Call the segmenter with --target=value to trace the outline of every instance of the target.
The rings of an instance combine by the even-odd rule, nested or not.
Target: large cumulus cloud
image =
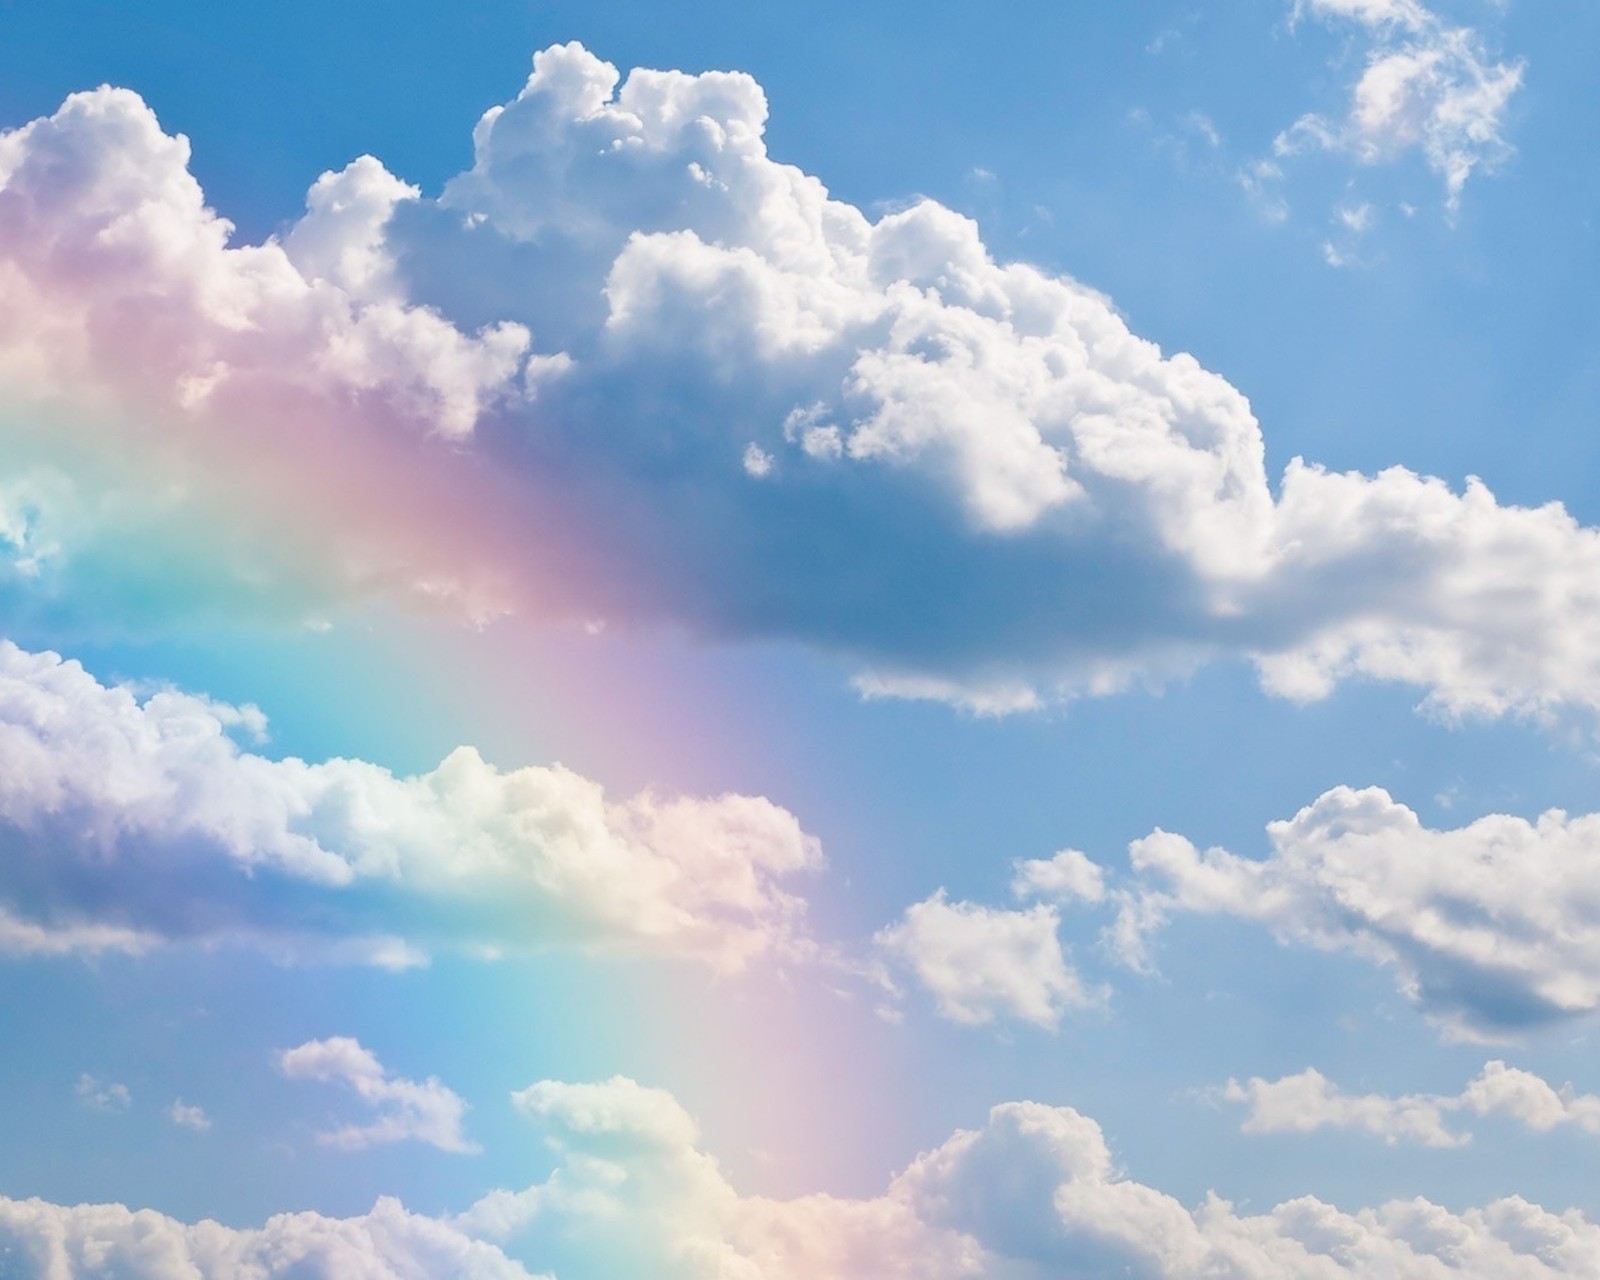
[[[0,641],[0,952],[47,953],[142,949],[169,941],[242,942],[398,965],[418,962],[430,946],[516,948],[563,942],[691,957],[731,970],[764,953],[799,954],[806,950],[802,902],[783,882],[821,863],[820,847],[788,812],[760,797],[689,798],[646,794],[609,802],[599,785],[558,765],[501,771],[464,746],[428,773],[404,778],[366,761],[273,759],[248,747],[267,727],[262,713],[167,689],[141,698],[127,687],[103,685],[76,663]]]
[[[1100,1126],[1072,1108],[1022,1102],[997,1105],[980,1128],[959,1131],[890,1180],[883,1194],[860,1200],[819,1194],[784,1201],[740,1194],[700,1145],[695,1121],[671,1095],[621,1077],[597,1084],[538,1083],[514,1096],[519,1108],[543,1127],[559,1163],[547,1180],[523,1191],[490,1193],[461,1216],[441,1222],[411,1215],[387,1199],[364,1217],[337,1221],[306,1213],[273,1219],[262,1231],[233,1231],[211,1222],[190,1228],[154,1213],[133,1214],[119,1206],[65,1207],[0,1199],[0,1258],[27,1258],[68,1275],[87,1257],[108,1262],[137,1280],[230,1280],[279,1275],[522,1277],[525,1266],[568,1280],[650,1275],[665,1280],[1052,1280],[1128,1275],[1157,1280],[1270,1280],[1382,1275],[1406,1278],[1587,1276],[1600,1267],[1600,1229],[1576,1212],[1557,1213],[1514,1197],[1456,1213],[1419,1198],[1348,1213],[1308,1196],[1250,1215],[1214,1195],[1194,1209],[1119,1172]]]
[[[243,485],[237,510],[201,511],[187,488],[174,498],[185,518],[237,528],[253,510],[284,515],[324,593],[392,589],[484,616],[512,607],[540,616],[679,624],[711,635],[796,637],[848,658],[867,692],[944,698],[995,711],[1161,676],[1220,655],[1254,659],[1273,692],[1310,699],[1355,673],[1416,685],[1446,711],[1497,713],[1600,703],[1600,537],[1558,507],[1505,508],[1476,480],[1463,490],[1396,468],[1374,476],[1332,473],[1297,459],[1272,483],[1261,431],[1243,394],[1185,354],[1167,355],[1130,331],[1109,300],[1073,280],[991,258],[972,222],[928,200],[873,219],[765,151],[765,96],[747,75],[617,70],[575,44],[543,50],[523,91],[478,123],[473,167],[428,198],[367,157],[316,181],[304,219],[267,245],[235,247],[186,169],[186,150],[126,91],[86,94],[0,143],[0,370],[46,403],[93,401],[118,433],[163,440],[174,460]],[[34,514],[0,511],[18,598],[71,571],[73,522],[51,537],[47,480],[82,477],[59,463],[33,479]],[[231,592],[290,573],[284,541],[265,538]]]

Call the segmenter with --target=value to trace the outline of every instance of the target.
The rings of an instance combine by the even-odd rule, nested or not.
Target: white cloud
[[[0,273],[6,283],[0,310],[0,364],[26,384],[82,377],[86,386],[104,386],[113,379],[159,401],[180,390],[194,404],[235,388],[382,394],[426,430],[461,436],[518,371],[529,335],[516,325],[492,327],[468,338],[434,313],[395,300],[381,230],[397,205],[417,195],[367,157],[312,187],[306,218],[286,242],[228,249],[233,226],[210,210],[188,169],[189,141],[164,134],[141,98],[125,89],[104,88],[71,96],[56,114],[0,136]]]
[[[305,615],[379,590],[481,619],[518,607],[536,616],[688,625],[698,634],[795,638],[847,657],[869,694],[938,698],[994,714],[1159,680],[1219,656],[1252,658],[1275,694],[1317,698],[1351,675],[1413,683],[1441,710],[1492,715],[1600,705],[1600,537],[1558,507],[1504,508],[1475,480],[1463,492],[1404,470],[1338,475],[1296,460],[1273,491],[1261,431],[1242,392],[1183,353],[1168,356],[1130,331],[1109,300],[1073,280],[991,258],[973,222],[928,200],[873,219],[765,150],[765,96],[749,76],[617,70],[571,44],[541,52],[525,89],[478,124],[473,165],[430,200],[366,157],[312,187],[306,217],[280,242],[234,248],[187,169],[187,152],[129,92],[86,94],[0,143],[0,377],[29,408],[4,455],[28,466],[34,506],[3,521],[14,565],[0,592],[22,618],[96,601],[95,626],[126,615],[149,627],[174,598]],[[1452,169],[1487,161],[1497,135],[1447,81],[1428,101],[1423,138]],[[1445,39],[1402,4],[1344,6],[1383,40]],[[182,568],[151,583],[150,563]]]
[[[102,1081],[87,1073],[82,1073],[75,1087],[75,1091],[81,1103],[91,1109],[106,1112],[126,1111],[131,1107],[132,1101],[130,1090],[123,1083]]]
[[[1496,1035],[1533,1023],[1591,1013],[1600,1007],[1600,814],[1573,817],[1554,809],[1533,820],[1494,814],[1453,830],[1433,830],[1380,788],[1329,790],[1293,818],[1268,825],[1272,855],[1256,861],[1217,848],[1201,852],[1185,838],[1159,830],[1129,847],[1137,886],[1121,895],[1122,913],[1114,935],[1125,958],[1140,962],[1148,933],[1173,912],[1194,912],[1257,921],[1282,941],[1348,951],[1394,968],[1404,993],[1458,1034]]]
[[[1456,1213],[1419,1198],[1348,1212],[1306,1196],[1248,1215],[1212,1194],[1195,1210],[1119,1171],[1098,1124],[1071,1108],[1016,1101],[995,1107],[981,1128],[960,1131],[910,1163],[879,1195],[858,1200],[819,1194],[784,1200],[740,1194],[699,1142],[696,1123],[670,1095],[620,1077],[592,1086],[542,1082],[516,1095],[517,1105],[544,1128],[558,1165],[546,1181],[522,1191],[494,1191],[454,1220],[431,1221],[384,1199],[365,1217],[338,1220],[305,1213],[274,1218],[260,1231],[238,1231],[207,1222],[190,1228],[153,1212],[0,1199],[0,1263],[21,1258],[37,1274],[71,1274],[90,1260],[132,1280],[233,1280],[308,1272],[389,1280],[498,1280],[529,1275],[507,1253],[566,1280],[598,1280],[647,1275],[662,1280],[1061,1280],[1126,1274],[1161,1280],[1394,1277],[1398,1280],[1442,1280],[1450,1276],[1587,1277],[1600,1265],[1600,1229],[1574,1210],[1559,1214],[1514,1197]]]
[[[1058,934],[1059,918],[1054,906],[1038,905],[1023,911],[997,909],[967,902],[949,903],[943,890],[907,908],[901,920],[877,933],[875,943],[885,955],[907,968],[935,998],[939,1012],[953,1021],[976,1026],[1000,1017],[1014,1018],[1052,1028],[1067,1009],[1089,1006],[1095,1000],[1065,959]]]
[[[433,1076],[419,1082],[390,1075],[373,1053],[349,1036],[309,1041],[277,1055],[278,1069],[290,1080],[340,1081],[353,1089],[362,1101],[379,1113],[374,1121],[361,1125],[347,1125],[318,1134],[319,1142],[345,1150],[357,1150],[380,1144],[415,1140],[452,1153],[477,1154],[482,1148],[465,1137],[461,1128],[467,1103]]]
[[[1407,1280],[1461,1275],[1538,1277],[1589,1274],[1600,1262],[1600,1229],[1575,1212],[1556,1214],[1514,1197],[1456,1214],[1419,1198],[1347,1213],[1307,1196],[1263,1213],[1243,1214],[1213,1194],[1195,1211],[1120,1172],[1098,1124],[1073,1109],[1020,1101],[996,1106],[980,1129],[960,1131],[891,1179],[883,1195],[855,1201],[820,1194],[784,1201],[740,1195],[699,1145],[693,1121],[669,1095],[621,1078],[599,1085],[540,1084],[518,1096],[522,1109],[543,1124],[562,1163],[547,1182],[519,1193],[492,1193],[456,1222],[470,1233],[522,1244],[526,1255],[569,1280],[640,1274],[679,1280],[715,1275],[750,1280],[1057,1280],[1127,1274],[1181,1280],[1224,1275],[1242,1280],[1387,1275]]]
[[[180,1127],[202,1132],[209,1131],[213,1126],[213,1122],[202,1106],[191,1104],[185,1104],[181,1098],[174,1100],[167,1113],[172,1123]]]
[[[426,774],[404,778],[362,760],[273,760],[239,745],[265,733],[262,713],[168,689],[141,699],[126,687],[102,685],[76,663],[0,641],[0,875],[0,945],[13,952],[140,950],[162,940],[234,941],[399,967],[420,962],[429,944],[528,947],[564,942],[693,957],[731,971],[774,948],[792,956],[803,947],[802,902],[779,886],[784,878],[820,866],[820,848],[789,813],[761,798],[731,795],[701,800],[644,793],[621,803],[607,801],[599,785],[558,766],[501,771],[464,746]]]
[[[1361,75],[1350,90],[1349,108],[1341,121],[1314,114],[1303,117],[1276,139],[1275,150],[1281,157],[1308,148],[1346,151],[1365,164],[1386,163],[1415,150],[1446,183],[1448,206],[1457,207],[1465,183],[1475,170],[1491,168],[1512,153],[1503,128],[1511,99],[1523,82],[1524,63],[1494,61],[1476,30],[1447,24],[1413,0],[1296,0],[1295,15],[1352,20],[1365,27],[1374,42]]]
[[[1255,1076],[1244,1083],[1230,1079],[1220,1094],[1229,1102],[1248,1103],[1251,1109],[1242,1127],[1247,1133],[1307,1133],[1326,1128],[1359,1129],[1382,1139],[1390,1145],[1407,1140],[1438,1148],[1464,1145],[1471,1136],[1451,1130],[1444,1121],[1445,1101],[1435,1095],[1407,1095],[1393,1098],[1380,1095],[1353,1095],[1342,1091],[1319,1072],[1311,1069],[1272,1082]]]
[[[1537,1074],[1494,1060],[1457,1095],[1419,1094],[1398,1097],[1347,1094],[1313,1069],[1272,1082],[1255,1076],[1244,1083],[1231,1079],[1221,1092],[1226,1100],[1251,1106],[1243,1130],[1254,1133],[1306,1133],[1325,1128],[1354,1128],[1376,1135],[1390,1144],[1408,1140],[1436,1147],[1456,1147],[1470,1141],[1471,1134],[1447,1126],[1446,1115],[1465,1113],[1505,1117],[1539,1133],[1569,1124],[1587,1133],[1600,1136],[1600,1096],[1577,1093],[1569,1083],[1557,1090]]]
[[[325,1276],[364,1280],[537,1280],[491,1245],[470,1239],[446,1223],[407,1212],[396,1200],[383,1198],[364,1216],[334,1220],[311,1212],[274,1216],[260,1229],[237,1230],[209,1220],[188,1226],[149,1209],[131,1210],[119,1204],[60,1206],[37,1200],[0,1199],[0,1270],[7,1274],[49,1277],[113,1275],[131,1280],[263,1280],[267,1277]]]
[[[747,445],[741,460],[743,468],[748,475],[758,479],[766,477],[771,473],[774,463],[773,457],[754,443]]]
[[[1017,897],[1035,896],[1062,902],[1077,900],[1093,903],[1101,902],[1105,896],[1104,874],[1101,868],[1080,851],[1073,849],[1063,849],[1049,859],[1018,861],[1011,888]]]

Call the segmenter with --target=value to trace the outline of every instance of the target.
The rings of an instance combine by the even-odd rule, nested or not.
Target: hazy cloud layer
[[[1352,674],[1410,683],[1446,712],[1492,714],[1600,704],[1600,537],[1556,507],[1506,508],[1476,481],[1461,491],[1404,470],[1336,475],[1295,459],[1273,486],[1246,397],[1216,374],[1133,335],[1107,299],[1072,280],[991,259],[972,221],[929,201],[873,219],[764,150],[765,96],[747,75],[617,70],[574,44],[542,51],[524,91],[478,124],[473,167],[428,198],[366,156],[313,185],[305,217],[276,242],[234,248],[187,169],[187,151],[131,92],[98,90],[0,141],[0,374],[42,406],[11,425],[15,474],[0,476],[5,591],[23,617],[94,597],[104,620],[215,596],[212,606],[317,613],[356,593],[390,591],[482,618],[511,607],[547,617],[684,624],[700,634],[794,637],[847,657],[868,693],[940,698],[995,712],[1164,676],[1221,655],[1253,658],[1274,693],[1315,699]],[[1453,176],[1485,159],[1494,139],[1466,112],[1465,144],[1426,122],[1464,114],[1429,89],[1420,142]],[[1346,15],[1401,43],[1457,37],[1411,6],[1363,4]],[[157,591],[137,570],[140,539],[178,551],[184,586]],[[129,484],[128,468],[205,481]],[[1397,129],[1417,113],[1399,106],[1368,129]],[[1423,91],[1394,71],[1403,106]],[[214,542],[233,571],[205,565]]]
[[[0,1259],[28,1258],[42,1275],[91,1257],[133,1280],[228,1280],[308,1273],[374,1277],[522,1277],[530,1274],[506,1255],[565,1280],[600,1280],[643,1275],[669,1280],[1062,1280],[1127,1274],[1162,1280],[1315,1278],[1381,1275],[1420,1280],[1462,1275],[1530,1278],[1592,1275],[1600,1264],[1600,1229],[1575,1212],[1555,1213],[1514,1197],[1456,1214],[1420,1198],[1348,1213],[1306,1196],[1258,1214],[1243,1214],[1213,1195],[1195,1210],[1119,1172],[1099,1126],[1072,1108],[1021,1102],[996,1106],[980,1129],[959,1131],[895,1176],[881,1196],[853,1200],[818,1194],[785,1201],[740,1195],[700,1146],[695,1122],[670,1095],[621,1077],[596,1085],[541,1082],[515,1096],[519,1107],[544,1128],[559,1165],[547,1181],[521,1192],[495,1192],[446,1223],[418,1217],[385,1199],[364,1217],[339,1221],[306,1214],[274,1218],[262,1231],[233,1231],[210,1222],[189,1228],[154,1213],[133,1214],[119,1206],[69,1208],[0,1199]]]
[[[1347,1093],[1313,1068],[1272,1082],[1256,1076],[1243,1083],[1231,1079],[1219,1095],[1229,1102],[1249,1104],[1249,1112],[1242,1127],[1248,1133],[1306,1133],[1325,1128],[1357,1129],[1379,1137],[1387,1143],[1414,1142],[1437,1147],[1464,1146],[1473,1136],[1449,1120],[1462,1114],[1504,1117],[1538,1133],[1569,1125],[1591,1134],[1600,1134],[1600,1096],[1578,1093],[1569,1083],[1558,1090],[1537,1074],[1494,1060],[1458,1094],[1358,1095]]]
[[[366,761],[273,759],[240,745],[266,733],[262,713],[168,689],[140,698],[128,687],[103,685],[74,662],[0,643],[0,949],[23,954],[140,949],[166,941],[235,942],[401,967],[424,960],[427,946],[528,947],[564,942],[687,956],[730,970],[774,949],[791,955],[802,945],[803,903],[780,883],[821,863],[820,847],[788,812],[759,797],[680,798],[644,793],[621,803],[608,802],[599,786],[558,765],[501,771],[464,746],[427,774],[403,778]]]

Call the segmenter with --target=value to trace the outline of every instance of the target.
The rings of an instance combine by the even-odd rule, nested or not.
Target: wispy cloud
[[[1305,114],[1276,138],[1273,151],[1281,158],[1309,149],[1341,151],[1367,165],[1391,162],[1409,153],[1419,153],[1445,183],[1448,208],[1455,209],[1471,174],[1490,169],[1513,153],[1504,129],[1511,99],[1523,83],[1525,63],[1495,61],[1479,31],[1451,25],[1414,0],[1296,0],[1293,16],[1354,25],[1368,43],[1362,73],[1349,89],[1349,100],[1342,115]]]
[[[75,1087],[76,1094],[82,1104],[90,1109],[105,1112],[127,1111],[132,1105],[132,1096],[127,1086],[119,1082],[103,1081],[85,1072],[79,1078]]]

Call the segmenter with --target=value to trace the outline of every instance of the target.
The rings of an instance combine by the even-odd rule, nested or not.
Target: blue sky
[[[447,1276],[883,1276],[1591,1274],[1600,1264],[1600,1203],[1577,1169],[1600,1139],[1591,1039],[1600,993],[1597,599],[1595,115],[1587,98],[1600,16],[1486,0],[1255,0],[1220,12],[1200,6],[736,5],[203,6],[5,5],[0,17],[0,349],[0,1017],[0,1272],[26,1274]],[[1439,1206],[1426,1230],[1394,1204]]]

